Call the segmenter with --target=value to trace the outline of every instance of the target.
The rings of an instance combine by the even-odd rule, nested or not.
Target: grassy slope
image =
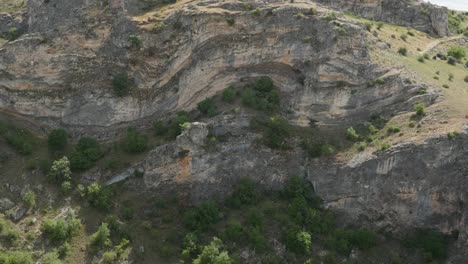
[[[463,36],[454,36],[447,38],[435,38],[425,33],[399,26],[384,24],[382,28],[378,31],[376,22],[349,15],[346,16],[351,19],[364,23],[370,23],[374,24],[368,36],[375,41],[389,44],[391,48],[387,50],[372,48],[372,56],[375,61],[383,65],[404,67],[409,71],[417,82],[425,83],[429,85],[428,91],[441,91],[443,100],[435,105],[428,107],[426,116],[418,121],[416,127],[409,127],[410,122],[414,120],[413,113],[403,113],[392,118],[387,124],[375,137],[376,139],[367,150],[371,152],[381,148],[385,144],[393,145],[405,142],[419,142],[438,134],[446,134],[453,131],[460,131],[468,115],[468,83],[464,82],[464,78],[468,75],[468,70],[464,67],[465,59],[462,64],[450,65],[445,61],[431,59],[438,52],[445,53],[453,45],[453,40]],[[430,59],[422,63],[417,60],[429,49],[434,49],[429,54]],[[392,134],[387,133],[388,126],[398,126],[402,132]],[[397,50],[401,47],[406,47],[408,51],[408,56],[399,55]],[[357,144],[350,153],[342,154],[345,158],[357,152]],[[448,81],[449,74],[453,74],[454,80]],[[450,85],[448,89],[441,87],[445,84]],[[406,41],[401,38],[403,34],[407,36]],[[408,35],[409,30],[414,36]],[[440,80],[433,79],[436,75]],[[464,47],[468,53],[468,47]]]

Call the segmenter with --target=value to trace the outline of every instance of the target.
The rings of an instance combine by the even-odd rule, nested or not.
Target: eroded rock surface
[[[53,1],[30,1],[28,10],[29,20],[28,34],[15,41],[5,44],[0,51],[0,110],[22,114],[49,126],[66,126],[70,131],[84,129],[89,133],[115,130],[119,125],[131,123],[146,124],[145,118],[169,115],[177,111],[193,109],[198,102],[219,92],[232,84],[238,84],[260,76],[268,75],[281,90],[284,109],[288,110],[290,122],[306,127],[312,119],[322,125],[343,125],[366,119],[373,114],[389,114],[411,108],[410,98],[415,97],[422,86],[403,81],[401,70],[382,67],[372,62],[368,50],[367,34],[361,25],[339,16],[336,20],[326,18],[331,11],[312,2],[294,3],[275,1],[268,3],[254,3],[255,12],[238,2],[196,1],[178,6],[177,10],[158,20],[127,17],[123,1]],[[121,98],[112,92],[112,76],[123,72],[128,73],[134,84],[132,94]],[[131,35],[141,39],[141,45],[130,42]],[[374,85],[374,80],[380,77],[386,79],[384,84]],[[432,100],[432,95],[424,95],[420,100]],[[310,8],[317,10],[317,14],[310,13]]]
[[[448,21],[448,9],[445,7],[436,6],[420,0],[357,0],[319,0],[317,1],[342,11],[349,11],[361,16],[371,19],[383,21],[394,24],[411,27],[421,31],[440,36],[449,36]]]

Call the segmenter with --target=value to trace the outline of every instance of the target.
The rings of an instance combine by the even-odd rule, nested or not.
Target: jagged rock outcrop
[[[229,85],[241,83],[255,77],[269,75],[282,92],[282,104],[289,114],[288,119],[293,123],[306,126],[312,120],[324,125],[344,125],[366,119],[373,114],[389,114],[411,108],[411,98],[417,95],[420,86],[406,82],[401,78],[399,70],[382,68],[372,62],[368,53],[366,32],[363,27],[344,18],[330,19],[328,15],[331,11],[310,3],[294,3],[275,1],[268,3],[255,3],[252,7],[236,2],[198,1],[178,6],[177,11],[169,12],[161,21],[134,19],[125,16],[124,2],[119,0],[107,2],[97,1],[34,1],[29,1],[29,33],[16,41],[5,44],[0,50],[0,109],[21,114],[51,126],[66,126],[70,131],[85,129],[87,133],[114,131],[121,124],[148,124],[147,119],[194,108],[198,102],[221,91]],[[133,80],[135,86],[131,95],[121,98],[114,95],[111,85],[112,76],[125,71]],[[139,37],[141,44],[132,45],[130,35]],[[374,85],[373,81],[378,77],[386,79],[384,84]],[[417,100],[433,100],[432,95],[424,95]],[[309,13],[312,6],[317,10],[317,14]]]
[[[364,17],[370,19],[383,21],[394,24],[411,27],[421,31],[440,36],[445,36],[449,35],[448,22],[448,9],[445,7],[441,7],[419,0],[333,0],[318,0],[316,1],[337,9],[341,11],[349,11],[353,13]]]

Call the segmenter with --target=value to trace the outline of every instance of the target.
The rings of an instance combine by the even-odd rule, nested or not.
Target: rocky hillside
[[[360,1],[308,0],[228,1],[200,0],[159,1],[126,0],[24,1],[8,0],[0,5],[0,247],[0,263],[396,263],[464,263],[468,261],[467,189],[468,95],[468,16],[420,1]]]

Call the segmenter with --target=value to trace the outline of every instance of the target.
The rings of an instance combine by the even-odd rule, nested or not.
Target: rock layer
[[[366,18],[414,28],[418,30],[443,37],[449,35],[448,22],[448,8],[436,6],[429,3],[417,0],[330,0],[316,0],[319,2],[337,9],[341,11],[348,11]]]
[[[30,1],[28,34],[15,41],[5,44],[0,51],[0,109],[21,114],[51,126],[65,126],[71,130],[85,130],[89,133],[115,130],[120,124],[135,123],[146,124],[145,118],[168,115],[177,111],[193,109],[198,102],[219,92],[231,84],[238,84],[263,75],[270,76],[281,90],[284,108],[288,110],[291,123],[306,126],[312,120],[323,125],[345,124],[367,119],[372,114],[390,114],[410,108],[420,86],[404,82],[399,70],[382,68],[372,62],[367,49],[367,34],[363,27],[344,18],[330,19],[328,15],[331,11],[310,3],[297,4],[278,2],[255,4],[255,11],[238,2],[197,1],[179,7],[160,21],[131,19],[125,16],[124,3],[116,0],[105,4],[100,1],[79,1],[67,2],[50,0],[46,3],[42,1]],[[131,95],[121,98],[113,95],[111,81],[113,75],[126,71],[135,83]],[[385,78],[385,84],[373,85],[374,80],[379,77]],[[141,46],[130,41],[130,36],[137,36],[141,41]],[[424,95],[417,100],[433,100],[431,96]],[[318,14],[309,13],[311,8],[318,10]]]

